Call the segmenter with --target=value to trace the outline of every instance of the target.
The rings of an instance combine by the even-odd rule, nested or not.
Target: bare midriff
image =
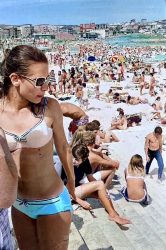
[[[52,148],[53,142],[51,139],[45,146],[38,148],[24,148],[18,149],[12,153],[12,154],[17,166],[19,175],[18,190],[18,197],[20,198],[33,200],[38,199],[45,199],[55,197],[63,190],[63,183],[60,178],[57,174],[54,167],[53,158],[53,150]]]

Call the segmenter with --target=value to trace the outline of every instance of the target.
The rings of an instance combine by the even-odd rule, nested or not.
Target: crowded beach
[[[166,137],[166,103],[165,99],[166,93],[166,61],[153,62],[151,58],[159,54],[166,55],[166,48],[160,46],[152,47],[148,46],[142,47],[125,47],[121,48],[110,45],[102,41],[80,42],[74,44],[78,52],[71,53],[71,43],[57,45],[56,50],[39,54],[37,47],[23,45],[17,46],[15,50],[4,50],[4,60],[1,64],[1,108],[2,117],[1,122],[1,138],[7,139],[9,150],[3,140],[2,144],[1,155],[5,154],[9,156],[7,161],[15,168],[11,158],[11,154],[18,165],[18,160],[28,166],[28,160],[32,164],[37,158],[39,163],[32,174],[36,174],[37,184],[41,189],[40,195],[36,194],[38,189],[30,179],[31,173],[19,169],[18,179],[23,177],[19,185],[19,196],[16,201],[12,200],[14,208],[12,212],[14,229],[19,249],[31,249],[33,243],[39,250],[44,243],[46,249],[67,249],[68,240],[64,241],[59,235],[55,239],[62,248],[51,248],[51,244],[46,248],[46,241],[53,238],[47,236],[49,230],[57,231],[52,224],[45,230],[46,222],[41,221],[41,229],[37,229],[40,236],[38,240],[31,233],[29,242],[26,227],[21,233],[22,225],[18,220],[22,220],[34,232],[34,228],[29,225],[25,218],[35,221],[41,216],[31,208],[32,204],[42,206],[42,215],[53,214],[50,207],[49,212],[44,210],[44,204],[51,198],[51,202],[56,202],[49,185],[45,185],[50,196],[45,197],[42,185],[39,180],[41,166],[48,164],[49,172],[43,170],[43,186],[48,182],[48,175],[53,189],[54,175],[57,182],[57,195],[62,189],[62,185],[66,186],[58,197],[62,197],[65,201],[66,210],[58,210],[58,213],[65,213],[64,220],[66,224],[62,226],[60,221],[56,221],[61,229],[61,236],[72,238],[72,231],[68,225],[72,221],[67,212],[73,211],[73,217],[84,211],[92,213],[98,208],[94,208],[90,198],[97,199],[103,208],[102,213],[108,216],[104,220],[110,221],[110,228],[114,223],[120,226],[131,228],[134,221],[126,209],[136,203],[140,205],[144,212],[155,204],[157,197],[153,189],[160,190],[161,195],[165,190]],[[27,81],[37,88],[43,88],[44,98],[41,93],[37,95],[38,100],[35,104],[41,103],[41,106],[30,105],[33,119],[28,112],[23,109],[21,114],[12,107],[30,107],[28,103],[18,98],[18,93],[33,104],[33,95],[24,93],[25,89],[20,87],[20,82]],[[29,61],[29,76],[21,67],[20,59]],[[119,207],[114,191],[116,191],[127,208]],[[67,194],[69,190],[71,201],[67,201]],[[33,67],[33,61],[42,65]],[[22,122],[20,126],[17,120],[15,114]],[[44,65],[49,64],[48,73]],[[17,69],[13,66],[17,59]],[[71,180],[75,182],[75,188],[73,188]],[[54,170],[50,167],[53,160]],[[13,127],[9,122],[13,118]],[[52,135],[54,139],[54,144],[52,148]],[[21,148],[21,157],[17,155]],[[28,57],[19,57],[21,54]],[[65,135],[62,129],[64,125]],[[72,208],[69,207],[72,201]],[[33,122],[29,122],[28,117]],[[41,244],[39,249],[37,244]],[[30,188],[26,186],[27,182]],[[42,71],[44,75],[40,75]],[[36,78],[32,77],[36,74]]]

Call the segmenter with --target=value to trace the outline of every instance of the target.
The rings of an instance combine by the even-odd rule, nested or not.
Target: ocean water
[[[129,35],[125,35],[114,37],[107,39],[107,41],[110,45],[114,46],[129,47],[135,47],[152,46],[165,46],[166,48],[166,38],[162,38],[160,37],[147,35],[139,34],[127,34]]]
[[[148,35],[138,34],[130,34],[126,35],[120,36],[110,38],[105,41],[112,46],[119,47],[119,48],[124,47],[145,47],[143,46],[157,47],[162,46],[162,48],[165,48],[165,52],[160,53],[154,53],[154,55],[149,58],[147,58],[147,61],[156,62],[166,61],[166,38]]]

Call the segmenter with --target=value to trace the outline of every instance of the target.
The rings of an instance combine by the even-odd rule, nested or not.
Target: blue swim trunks
[[[53,198],[40,200],[35,200],[19,199],[18,197],[13,205],[14,209],[15,208],[28,216],[33,219],[36,219],[41,216],[51,215],[63,212],[67,212],[67,211],[71,212],[72,210],[72,208],[70,196],[68,191],[66,187],[64,186],[63,192],[58,196]]]

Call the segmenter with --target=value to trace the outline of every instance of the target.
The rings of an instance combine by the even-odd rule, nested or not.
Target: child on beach
[[[124,196],[127,201],[133,202],[140,203],[144,205],[148,205],[148,196],[145,182],[144,181],[144,177],[145,173],[144,171],[143,160],[141,156],[137,154],[135,155],[133,155],[128,166],[125,170],[124,173],[125,173],[126,187],[122,187],[124,188],[121,190],[122,195]]]

